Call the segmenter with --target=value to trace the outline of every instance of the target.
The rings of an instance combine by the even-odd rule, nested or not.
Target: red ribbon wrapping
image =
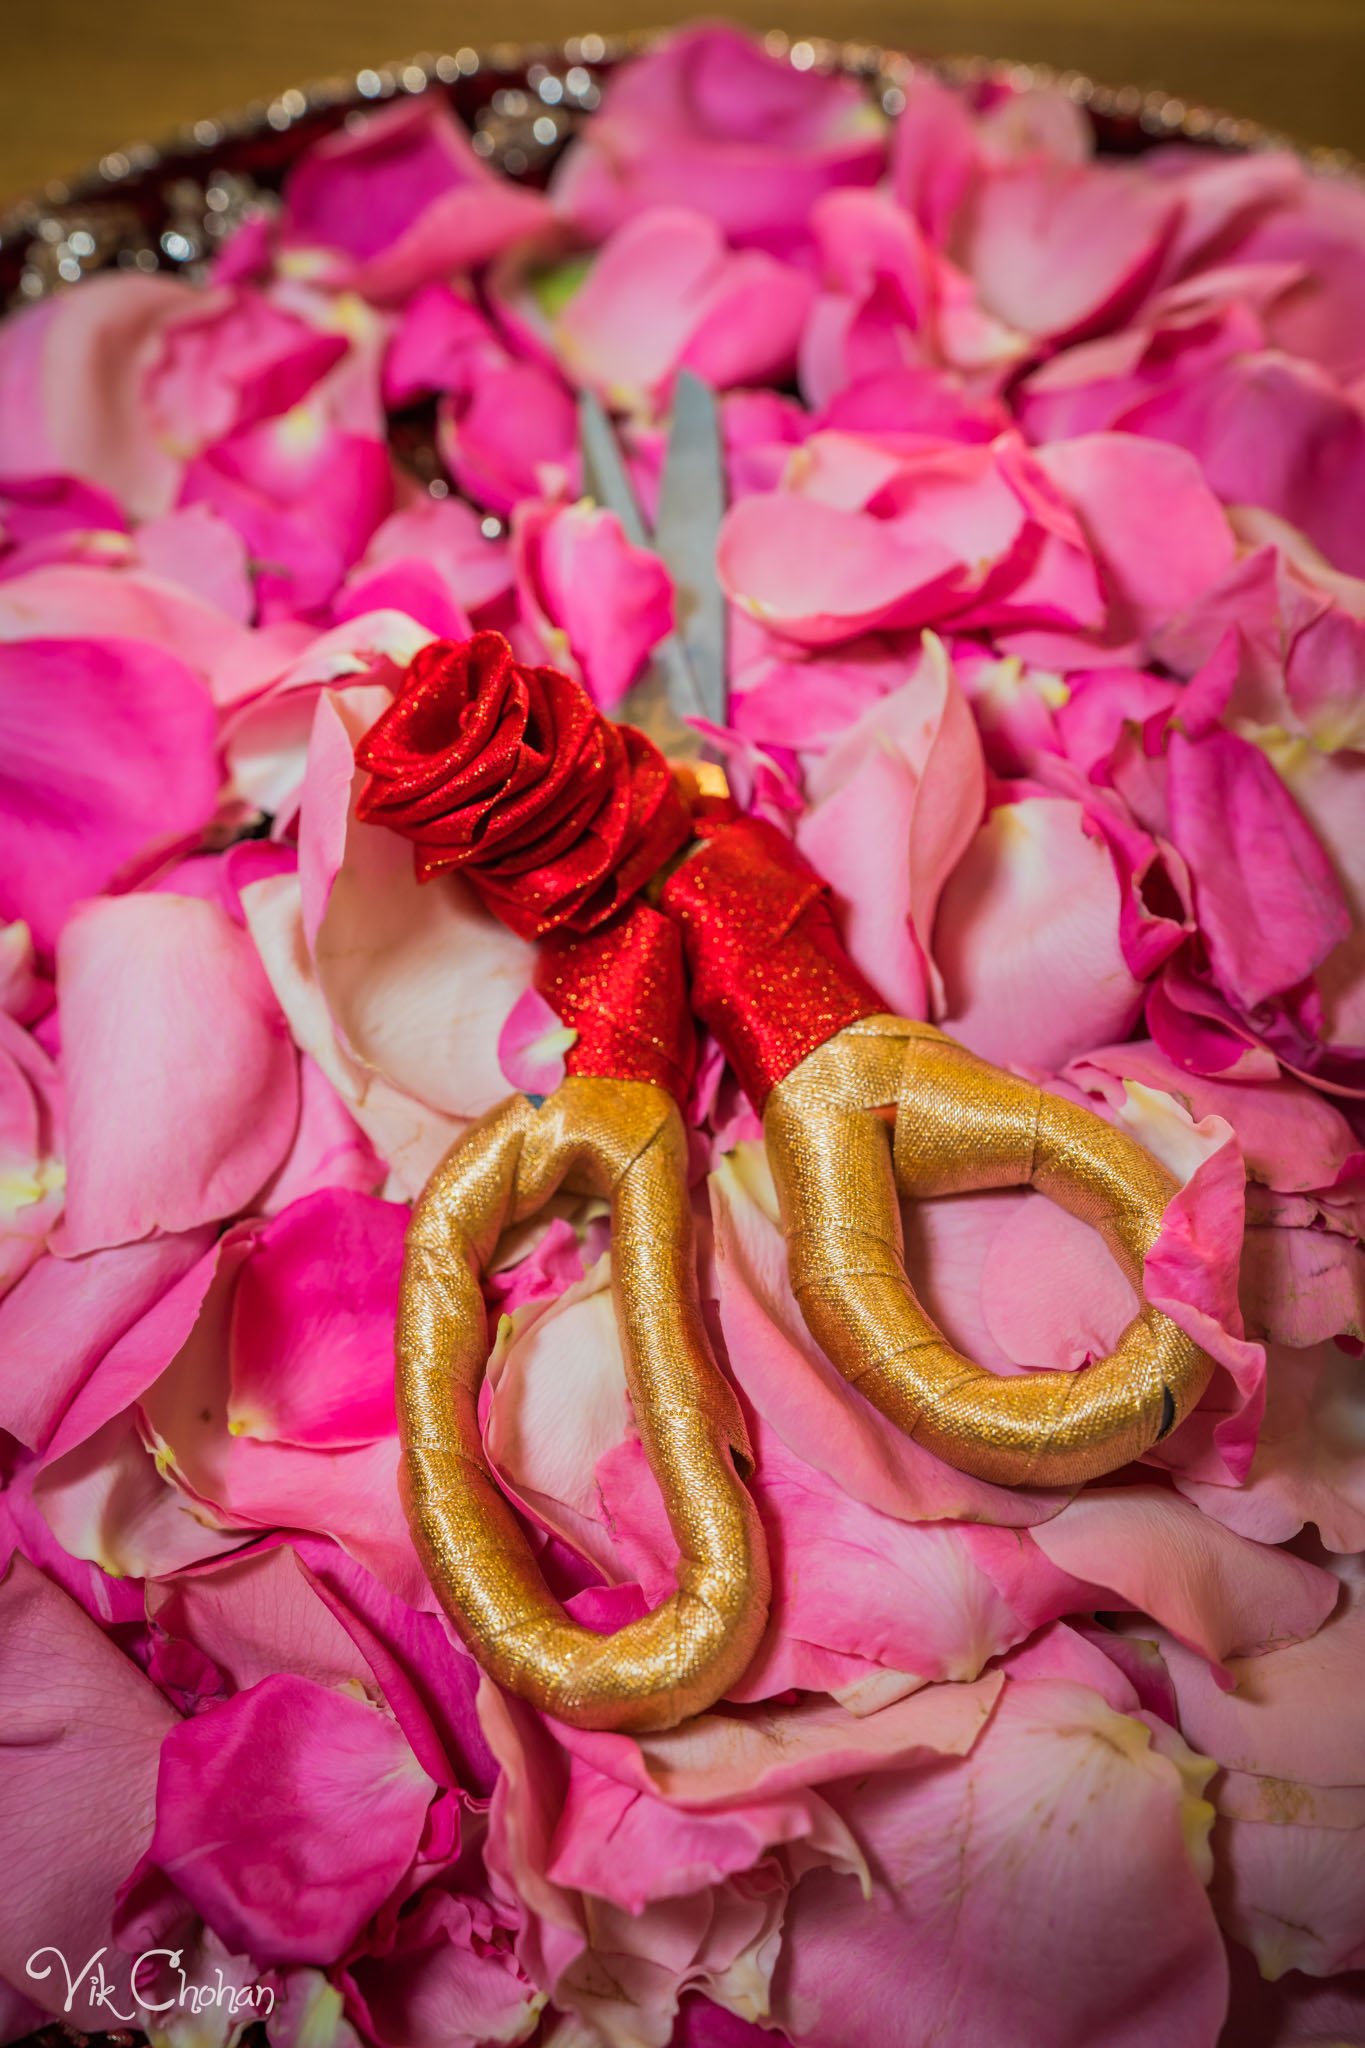
[[[569,1074],[652,1081],[667,1089],[682,1104],[689,1095],[695,1060],[695,1045],[680,930],[671,920],[646,904],[638,901],[610,923],[583,937],[556,932],[541,944],[535,986],[566,1025],[578,1031],[578,1038],[565,1057]]]
[[[681,927],[690,976],[692,1009],[714,1033],[754,1106],[760,1112],[772,1087],[845,1025],[885,1009],[885,1002],[850,960],[835,927],[827,886],[776,828],[760,819],[744,816],[732,822],[700,826],[705,842],[673,872],[662,891],[662,905]]]
[[[577,1037],[565,1061],[571,1074],[654,1081],[685,1102],[695,1065],[693,1012],[712,1029],[756,1109],[790,1070],[845,1025],[886,1007],[843,950],[825,885],[774,826],[698,799],[694,811],[657,749],[641,732],[607,722],[578,684],[554,670],[520,665],[504,637],[486,631],[461,644],[434,643],[414,657],[397,698],[357,745],[357,760],[370,774],[357,815],[389,825],[412,842],[419,879],[460,869],[498,917],[521,935],[542,940],[536,987]],[[693,834],[701,842],[665,881],[657,910],[638,897]]]

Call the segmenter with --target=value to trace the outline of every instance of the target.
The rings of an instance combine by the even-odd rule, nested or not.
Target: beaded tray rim
[[[556,42],[500,42],[362,68],[353,74],[324,77],[229,112],[189,122],[156,143],[132,142],[67,177],[53,178],[0,213],[0,305],[41,296],[125,257],[95,251],[52,279],[22,269],[26,253],[60,239],[64,214],[113,220],[121,207],[145,197],[163,174],[169,180],[202,174],[221,155],[305,126],[315,132],[385,102],[480,82],[523,79],[539,67],[610,69],[656,45],[672,29],[652,28],[608,35],[587,32]],[[792,35],[775,29],[762,38],[769,52],[800,69],[839,73],[862,80],[890,110],[913,78],[926,75],[961,89],[1050,87],[1062,90],[1095,121],[1102,147],[1124,152],[1179,139],[1236,153],[1289,150],[1316,176],[1364,183],[1365,167],[1345,149],[1305,144],[1266,124],[1185,99],[1161,87],[1110,86],[1077,69],[977,55],[925,56],[867,41]],[[510,177],[536,175],[525,151],[494,146],[487,153]],[[186,268],[154,251],[147,268]],[[573,133],[570,127],[555,138],[555,150]],[[576,110],[590,112],[594,99]]]

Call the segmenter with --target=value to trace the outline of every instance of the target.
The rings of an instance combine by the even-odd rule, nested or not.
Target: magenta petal
[[[74,902],[102,890],[139,854],[199,831],[214,812],[221,780],[213,706],[202,683],[173,656],[135,641],[41,639],[0,646],[0,910],[1,915],[26,918],[41,946],[50,948]]]
[[[175,1728],[162,1747],[152,1857],[231,1948],[270,1963],[335,1961],[400,1882],[415,1855],[434,1788],[389,1716],[367,1701],[290,1674],[278,1674]]]
[[[1218,982],[1230,998],[1246,1010],[1302,981],[1351,929],[1352,920],[1330,860],[1270,761],[1251,741],[1219,729],[1193,741],[1176,731],[1169,744],[1168,799],[1171,811],[1171,835],[1195,875],[1196,911]]]
[[[258,1236],[238,1279],[231,1329],[231,1390],[228,1427],[233,1434],[319,1447],[365,1444],[395,1431],[393,1346],[406,1207],[330,1187],[301,1199],[271,1219]]]
[[[249,1202],[279,1165],[294,1133],[298,1110],[297,1058],[251,942],[213,903],[160,893],[103,900],[80,911],[63,934],[59,965],[68,1089],[68,1195],[64,1250],[79,1253],[144,1237],[153,1231],[182,1231],[232,1215]]]
[[[356,290],[381,303],[404,299],[419,285],[485,262],[542,223],[550,210],[542,196],[492,176],[440,94],[433,92],[389,107],[320,141],[297,162],[286,181],[284,224],[290,242],[332,250],[346,261],[336,263],[331,283]]]
[[[531,1095],[548,1096],[565,1076],[565,1054],[578,1034],[566,1026],[536,988],[529,988],[515,1001],[497,1041],[499,1064],[510,1085]]]
[[[1335,567],[1357,576],[1365,572],[1365,547],[1357,514],[1365,471],[1365,415],[1352,397],[1315,366],[1275,352],[1238,357],[1128,409],[1120,423],[1130,432],[1181,445],[1197,460],[1211,487],[1226,504],[1265,507],[1307,535]]]

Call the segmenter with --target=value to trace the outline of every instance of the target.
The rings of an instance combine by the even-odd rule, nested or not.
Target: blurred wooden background
[[[132,140],[157,138],[181,121],[218,112],[323,75],[411,55],[510,38],[553,38],[685,18],[704,7],[655,0],[319,0],[5,0],[0,10],[0,195],[11,196]],[[759,27],[864,38],[928,53],[967,51],[1074,66],[1109,84],[1163,85],[1179,96],[1264,120],[1308,141],[1365,151],[1365,0],[902,0],[733,0],[728,10]]]

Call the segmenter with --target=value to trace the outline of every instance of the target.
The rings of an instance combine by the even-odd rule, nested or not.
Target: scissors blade
[[[717,575],[716,556],[719,533],[726,506],[724,457],[718,404],[713,390],[691,371],[682,370],[675,381],[673,417],[662,480],[655,544],[673,579],[678,600],[679,632],[701,699],[702,715],[719,726],[726,722],[727,700],[726,638],[727,608]]]
[[[590,391],[581,392],[577,412],[584,492],[619,519],[628,541],[635,547],[650,548],[652,544],[618,444],[614,429],[600,400]]]
[[[697,757],[703,743],[681,722],[688,717],[709,716],[680,633],[674,631],[655,648],[649,672],[623,707],[629,720],[648,732],[665,752],[680,758]],[[653,547],[612,424],[598,398],[586,391],[579,399],[579,431],[584,487],[597,502],[616,515],[630,544],[643,548]]]

